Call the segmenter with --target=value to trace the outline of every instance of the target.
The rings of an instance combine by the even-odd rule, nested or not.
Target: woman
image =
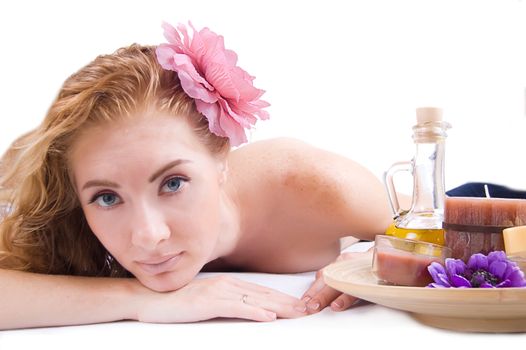
[[[170,43],[155,48],[133,45],[97,59],[69,78],[64,84],[41,126],[14,142],[2,160],[0,172],[4,203],[9,207],[0,226],[0,282],[2,286],[0,329],[92,323],[129,319],[151,322],[188,322],[220,317],[235,317],[267,322],[278,317],[297,317],[318,311],[331,303],[333,310],[347,309],[354,299],[326,287],[319,278],[300,300],[268,288],[228,277],[193,279],[201,271],[258,271],[274,273],[290,273],[318,270],[335,260],[340,252],[340,237],[351,235],[368,241],[387,227],[391,219],[384,191],[378,180],[363,167],[347,159],[294,140],[282,139],[258,142],[230,151],[246,140],[245,129],[267,116],[261,90],[252,87],[253,78],[237,66],[235,53],[224,49],[222,38],[206,28],[189,36],[183,25],[175,29],[165,23],[165,35]]]

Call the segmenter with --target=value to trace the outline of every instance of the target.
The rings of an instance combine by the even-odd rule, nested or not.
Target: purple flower
[[[435,288],[494,288],[517,287],[526,287],[526,281],[523,273],[515,262],[509,261],[503,251],[494,251],[486,255],[479,253],[472,255],[466,264],[462,260],[449,258],[445,259],[445,267],[435,261],[428,266],[428,270],[432,277],[435,283],[429,283],[428,287]]]

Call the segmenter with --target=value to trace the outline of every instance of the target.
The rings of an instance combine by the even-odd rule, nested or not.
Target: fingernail
[[[318,310],[320,307],[320,303],[318,302],[312,302],[307,304],[307,307],[312,310]]]
[[[343,301],[341,300],[336,300],[332,302],[331,306],[334,308],[339,309],[343,308]]]
[[[304,305],[297,305],[293,308],[297,311],[302,313],[306,312],[306,306]]]
[[[306,303],[312,299],[310,296],[306,296],[301,300],[304,301]]]
[[[268,311],[266,312],[266,316],[267,316],[269,320],[276,320],[277,316],[276,313]]]

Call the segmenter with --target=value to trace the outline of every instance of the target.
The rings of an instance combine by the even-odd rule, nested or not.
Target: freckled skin
[[[240,147],[225,157],[210,154],[183,119],[154,114],[153,118],[136,118],[84,131],[72,149],[70,158],[75,182],[88,223],[97,237],[113,256],[145,285],[157,291],[174,290],[188,283],[199,271],[238,270],[261,271],[273,273],[291,273],[317,270],[333,261],[340,253],[340,238],[346,236],[372,240],[375,234],[382,233],[392,220],[384,189],[379,180],[363,167],[346,158],[292,139],[277,139],[257,142]],[[175,267],[166,273],[153,275],[141,268],[140,261],[183,251],[184,255]],[[176,158],[190,160],[162,174],[152,184],[147,180],[157,169]],[[103,179],[118,183],[120,188],[95,187],[83,190],[83,184],[92,179]],[[184,176],[188,181],[172,180],[171,184],[180,185],[174,193],[166,184],[167,177]],[[110,209],[102,208],[107,198],[112,198],[116,205]],[[111,197],[100,197],[90,204],[95,195],[110,191]]]
[[[375,234],[383,233],[391,220],[391,215],[383,186],[371,173],[361,166],[343,157],[292,139],[275,139],[253,143],[232,152],[229,161],[231,180],[236,187],[248,212],[259,213],[249,217],[254,221],[248,226],[242,248],[230,258],[239,265],[248,265],[251,269],[275,272],[295,272],[316,270],[333,261],[340,252],[339,238],[352,235],[361,239],[374,239]]]

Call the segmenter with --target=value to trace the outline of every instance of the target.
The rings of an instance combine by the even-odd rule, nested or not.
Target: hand
[[[359,299],[350,295],[345,294],[326,285],[323,279],[323,269],[317,271],[315,280],[308,290],[303,294],[302,299],[307,305],[307,312],[310,314],[316,313],[322,310],[329,305],[333,311],[342,311],[347,309],[356,303]],[[364,255],[365,254],[370,254],[370,252],[350,252],[348,253],[343,253],[338,257],[336,261],[355,259]]]
[[[257,321],[271,321],[277,318],[294,318],[307,315],[305,303],[299,299],[269,288],[237,279],[226,275],[222,275],[210,278],[194,280],[177,291],[161,293],[154,292],[150,290],[146,291],[146,301],[140,301],[137,320],[145,322],[166,323],[193,322],[220,317],[239,318]]]

